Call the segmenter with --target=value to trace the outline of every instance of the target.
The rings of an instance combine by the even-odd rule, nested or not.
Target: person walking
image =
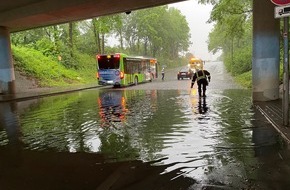
[[[162,76],[162,80],[164,80],[165,75],[165,71],[164,66],[161,71]]]
[[[198,93],[200,97],[202,97],[200,96],[206,97],[206,87],[209,83],[211,79],[210,73],[206,70],[200,69],[196,69],[198,70],[194,73],[191,84],[191,87],[192,89],[195,82],[196,81],[197,81],[198,89]]]

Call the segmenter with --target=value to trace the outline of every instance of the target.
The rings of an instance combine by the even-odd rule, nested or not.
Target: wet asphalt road
[[[146,90],[150,89],[159,90],[189,90],[190,88],[191,81],[188,79],[181,80],[177,80],[177,72],[178,72],[180,68],[175,68],[177,69],[171,69],[165,70],[165,79],[163,82],[160,77],[153,82],[155,83],[150,83],[144,84],[137,86],[133,86],[129,88],[131,89],[142,89]],[[234,82],[232,77],[226,72],[222,62],[207,62],[204,67],[204,69],[207,69],[211,74],[212,79],[209,86],[208,87],[209,91],[212,89],[222,90],[227,89],[242,89],[242,87]],[[195,88],[197,88],[196,83],[194,87]]]

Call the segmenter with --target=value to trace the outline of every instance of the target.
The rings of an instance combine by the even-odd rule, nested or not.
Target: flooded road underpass
[[[262,115],[251,106],[251,91],[242,89],[210,90],[207,97],[198,98],[196,89],[164,90],[136,90],[132,88],[126,89],[94,89],[38,99],[20,102],[1,103],[0,112],[1,121],[0,130],[0,189],[7,190],[23,189],[35,190],[54,189],[121,190],[141,190],[230,189],[287,189],[290,185],[290,158],[289,151],[280,137]]]

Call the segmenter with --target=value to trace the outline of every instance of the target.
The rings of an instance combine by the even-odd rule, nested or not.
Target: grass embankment
[[[237,83],[238,83],[242,86],[246,88],[252,88],[252,71],[248,71],[248,72],[242,74],[234,77]]]
[[[240,75],[234,77],[237,83],[241,84],[243,87],[248,88],[252,88],[252,71],[253,70],[249,71]],[[282,84],[283,78],[283,66],[284,65],[280,64],[279,76],[280,84]]]
[[[55,87],[66,86],[87,84],[96,83],[95,73],[96,63],[93,57],[86,55],[78,55],[77,58],[80,64],[77,69],[69,69],[64,66],[57,58],[53,57],[48,57],[44,55],[39,51],[26,47],[22,47],[12,46],[12,50],[14,62],[15,69],[27,76],[35,78],[39,83],[39,87]]]

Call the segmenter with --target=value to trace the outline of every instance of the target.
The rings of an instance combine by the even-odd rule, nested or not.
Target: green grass
[[[247,72],[237,76],[235,76],[235,81],[243,86],[243,87],[248,88],[252,88],[252,71],[249,71]]]
[[[12,46],[12,50],[13,56],[15,62],[14,64],[15,68],[23,73],[28,76],[36,78],[39,82],[40,86],[45,87],[49,87],[64,86],[85,84],[92,83],[96,82],[95,73],[95,63],[94,59],[84,59],[92,64],[86,64],[86,68],[84,68],[77,70],[72,69],[68,69],[59,62],[58,63],[57,58],[49,57],[44,55],[40,52],[36,50],[30,48],[24,47]]]

